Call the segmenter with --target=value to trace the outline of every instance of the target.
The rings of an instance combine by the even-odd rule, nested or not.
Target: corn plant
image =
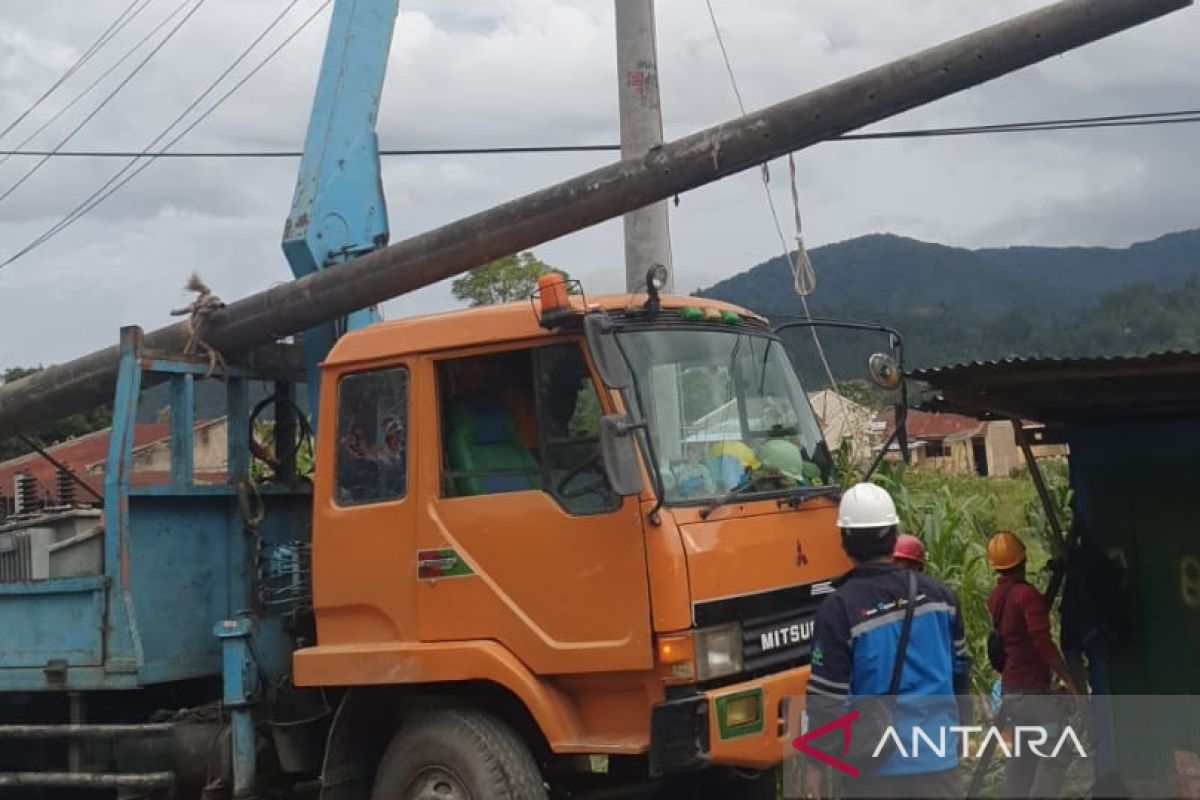
[[[1010,529],[1022,537],[1028,546],[1032,576],[1045,562],[1051,539],[1046,516],[1028,477],[992,478],[948,475],[900,466],[884,467],[874,480],[889,490],[896,502],[902,530],[920,538],[926,547],[928,572],[946,583],[958,596],[971,663],[970,687],[973,694],[987,695],[996,676],[986,659],[986,638],[992,624],[986,604],[995,580],[986,560],[986,540],[999,529]],[[1052,470],[1046,475],[1060,522],[1068,526],[1070,493],[1064,470]]]

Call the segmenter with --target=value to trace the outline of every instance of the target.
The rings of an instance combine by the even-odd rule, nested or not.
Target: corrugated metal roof
[[[1200,352],[1173,351],[1134,356],[1052,357],[1014,357],[990,361],[980,361],[916,370],[910,375],[936,389],[939,396],[921,406],[927,410],[960,412],[983,418],[1017,417],[1050,423],[1105,422],[1156,417],[1200,417]]]
[[[918,369],[908,373],[915,379],[934,383],[938,382],[935,376],[955,376],[982,373],[1026,372],[1032,370],[1068,367],[1082,367],[1093,368],[1110,367],[1118,369],[1128,367],[1141,368],[1161,366],[1169,364],[1194,362],[1200,365],[1200,353],[1189,351],[1166,351],[1139,355],[1093,356],[1012,356],[1001,359],[970,361]]]

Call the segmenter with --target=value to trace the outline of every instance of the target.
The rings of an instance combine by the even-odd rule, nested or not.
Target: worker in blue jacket
[[[903,569],[892,562],[899,521],[891,495],[878,485],[863,483],[850,488],[842,497],[838,515],[842,546],[855,565],[818,608],[806,701],[807,731],[812,732],[856,709],[866,709],[841,732],[861,739],[847,755],[836,731],[811,744],[832,755],[859,761],[843,771],[843,797],[962,797],[963,788],[957,770],[960,743],[951,728],[960,724],[957,697],[966,694],[968,658],[958,600],[947,586],[927,574]],[[821,796],[822,771],[806,765],[805,789],[809,797]],[[913,748],[914,726],[919,726],[936,745],[945,729],[947,746]],[[898,659],[910,591],[908,575],[914,576],[912,616],[902,658]],[[901,747],[890,746],[876,753],[876,745],[890,724]],[[891,713],[872,717],[870,709],[878,709],[881,700]],[[887,699],[895,679],[895,698]]]

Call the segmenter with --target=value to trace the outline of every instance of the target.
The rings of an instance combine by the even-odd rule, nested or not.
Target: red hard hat
[[[904,559],[915,562],[921,565],[926,565],[926,555],[924,545],[917,537],[907,534],[901,534],[897,538],[893,551],[893,559]]]

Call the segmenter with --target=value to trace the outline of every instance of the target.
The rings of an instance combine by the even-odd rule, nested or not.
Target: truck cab
[[[828,450],[786,351],[762,318],[734,306],[699,298],[649,295],[567,297],[562,284],[547,286],[537,300],[376,324],[341,337],[322,365],[313,514],[313,599],[317,644],[294,653],[294,681],[301,687],[348,687],[329,742],[371,735],[373,743],[343,749],[383,755],[376,779],[408,787],[428,765],[390,766],[413,709],[478,710],[528,752],[551,787],[558,775],[685,776],[710,767],[769,771],[786,755],[789,699],[804,693],[816,604],[849,565],[837,541],[835,484]]]

